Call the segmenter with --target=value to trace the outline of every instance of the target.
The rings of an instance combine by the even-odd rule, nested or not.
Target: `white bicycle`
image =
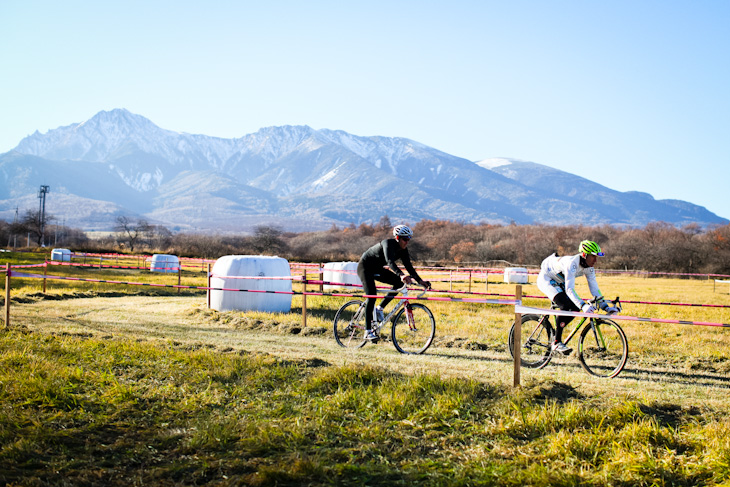
[[[401,299],[399,303],[385,316],[382,322],[372,321],[372,329],[383,339],[387,340],[389,337],[381,331],[388,322],[392,322],[391,332],[390,336],[396,349],[401,353],[408,354],[422,354],[431,344],[435,336],[436,326],[433,314],[426,306],[419,303],[413,303],[409,300]],[[353,300],[344,304],[336,313],[333,326],[335,339],[340,346],[347,348],[361,348],[367,343],[365,325],[365,318],[366,300]],[[404,296],[408,296],[408,287],[405,285],[396,291]],[[421,297],[428,291],[424,286],[422,292],[415,297]]]

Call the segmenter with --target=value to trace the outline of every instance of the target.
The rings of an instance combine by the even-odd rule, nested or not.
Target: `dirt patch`
[[[220,312],[215,310],[199,307],[190,310],[188,314],[192,316],[197,316],[211,323],[215,323],[224,324],[238,330],[249,330],[292,335],[301,334],[305,336],[319,336],[328,333],[328,329],[323,327],[303,327],[299,324],[292,324],[279,322],[275,320],[268,320],[246,316],[237,312]]]
[[[451,348],[458,348],[466,350],[481,351],[486,351],[501,352],[505,351],[506,346],[485,343],[469,338],[449,336],[440,337],[437,335],[434,339],[433,345],[438,347]]]

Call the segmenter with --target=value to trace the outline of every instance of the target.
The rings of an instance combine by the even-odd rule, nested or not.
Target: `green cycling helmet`
[[[584,255],[589,255],[604,256],[604,254],[601,250],[600,246],[596,242],[585,240],[580,243],[579,248],[579,252]]]

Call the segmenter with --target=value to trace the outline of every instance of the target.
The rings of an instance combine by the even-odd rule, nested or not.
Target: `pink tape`
[[[515,307],[515,313],[563,316],[585,317],[594,318],[603,318],[613,320],[635,321],[646,322],[654,322],[705,326],[730,327],[730,324],[706,322],[663,319],[628,316],[613,314],[602,314],[592,313],[574,312],[552,309],[532,308],[519,305]]]

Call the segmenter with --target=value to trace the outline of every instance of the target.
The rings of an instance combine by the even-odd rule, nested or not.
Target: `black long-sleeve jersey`
[[[412,265],[408,249],[401,249],[399,243],[393,238],[383,240],[369,248],[361,257],[360,261],[369,271],[376,271],[381,269],[387,265],[393,272],[399,276],[405,274],[396,266],[396,261],[400,260],[408,272],[416,281],[421,282],[420,278]]]

